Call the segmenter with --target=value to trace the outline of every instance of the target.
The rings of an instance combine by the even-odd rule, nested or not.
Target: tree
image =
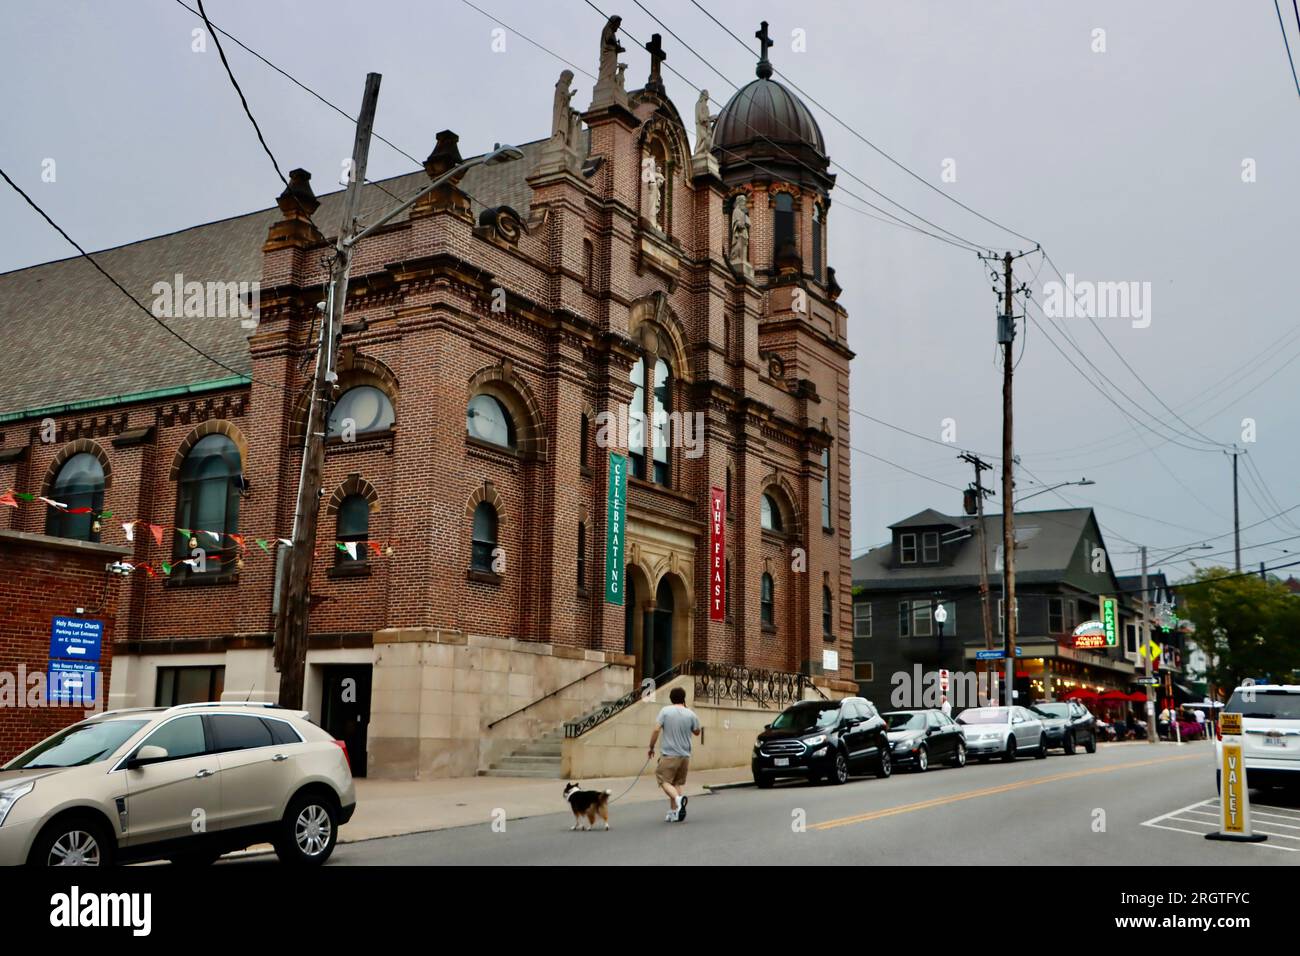
[[[1226,568],[1199,568],[1191,581],[1177,585],[1186,616],[1195,624],[1195,632],[1190,639],[1208,657],[1207,676],[1211,683],[1221,688],[1236,688],[1245,679],[1291,681],[1293,668],[1300,667],[1300,601],[1281,583],[1275,580],[1266,581],[1253,575],[1235,575]]]

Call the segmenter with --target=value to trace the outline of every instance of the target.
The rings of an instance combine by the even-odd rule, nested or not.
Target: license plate
[[[789,766],[789,758],[774,758],[774,765],[777,767],[785,767]]]
[[[1285,747],[1286,745],[1285,739],[1281,737],[1275,737],[1264,736],[1262,740],[1263,746],[1281,747]]]

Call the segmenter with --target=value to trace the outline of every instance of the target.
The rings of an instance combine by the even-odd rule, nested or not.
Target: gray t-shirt
[[[699,720],[693,711],[683,705],[670,705],[664,707],[657,716],[656,723],[662,730],[661,754],[666,757],[691,757],[692,733],[700,728]]]

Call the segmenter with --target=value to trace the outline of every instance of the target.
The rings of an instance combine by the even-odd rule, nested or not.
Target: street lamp
[[[1094,485],[1095,481],[1084,478],[1077,481],[1068,481],[1035,491],[1019,499],[1014,503],[1018,505],[1029,498],[1067,486],[1087,486]]]

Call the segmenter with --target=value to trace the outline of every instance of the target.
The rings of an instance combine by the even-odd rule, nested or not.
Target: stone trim
[[[327,505],[326,514],[335,515],[346,498],[353,495],[360,495],[368,501],[370,512],[375,513],[380,512],[379,497],[378,492],[372,484],[357,473],[351,473],[334,491]]]
[[[63,446],[56,455],[47,469],[42,486],[42,495],[49,496],[58,473],[70,458],[81,453],[90,453],[99,461],[104,473],[104,488],[105,494],[112,486],[112,464],[106,452],[96,441],[80,438]]]
[[[502,402],[514,419],[516,434],[516,449],[522,457],[545,461],[547,457],[548,447],[544,429],[544,417],[528,383],[515,369],[510,359],[482,368],[469,379],[465,405],[478,394],[488,394]]]
[[[235,444],[240,456],[241,472],[247,465],[248,443],[242,432],[234,425],[224,419],[208,419],[193,429],[181,443],[174,456],[169,473],[169,480],[176,482],[185,459],[189,452],[198,441],[210,434],[221,434],[231,439]]]

